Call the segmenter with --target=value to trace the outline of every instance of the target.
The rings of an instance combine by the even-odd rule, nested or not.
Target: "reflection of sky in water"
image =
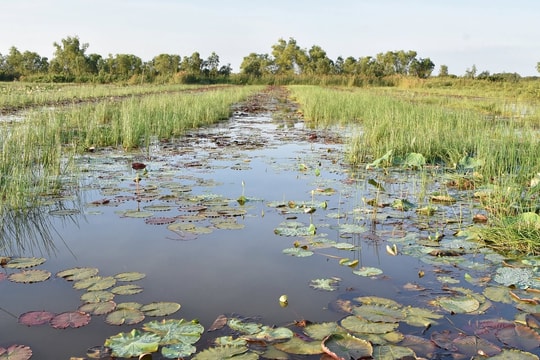
[[[429,267],[418,259],[405,256],[390,257],[385,251],[386,241],[369,239],[366,233],[342,238],[335,227],[341,223],[358,223],[369,228],[369,220],[353,220],[352,210],[363,206],[362,197],[372,197],[375,191],[364,182],[346,186],[341,181],[347,177],[332,161],[342,162],[335,145],[310,144],[298,137],[292,142],[281,142],[270,134],[275,127],[267,118],[264,124],[248,124],[260,127],[259,135],[272,146],[250,150],[214,149],[210,143],[206,150],[158,161],[141,184],[153,183],[152,177],[157,175],[159,166],[195,159],[203,159],[211,154],[219,154],[218,160],[211,160],[202,168],[176,168],[176,182],[196,183],[179,179],[180,175],[215,180],[220,184],[213,187],[195,186],[191,194],[212,193],[231,199],[231,206],[239,207],[234,200],[242,194],[242,182],[245,183],[245,197],[258,199],[244,204],[248,214],[236,220],[246,227],[242,230],[216,230],[191,241],[183,241],[165,226],[146,225],[143,219],[122,218],[114,211],[138,208],[135,201],[86,209],[88,214],[76,225],[56,217],[57,230],[65,244],[58,240],[58,252],[41,267],[55,273],[60,270],[80,266],[98,267],[105,276],[127,271],[138,271],[148,274],[145,279],[135,282],[145,288],[141,294],[115,297],[116,302],[135,301],[145,303],[156,301],[176,301],[183,306],[172,318],[198,319],[207,328],[220,313],[235,313],[246,316],[261,316],[264,324],[288,324],[295,320],[326,321],[336,320],[343,316],[325,308],[340,295],[390,297],[408,305],[427,306],[419,294],[404,291],[402,287],[407,282],[420,282],[435,289],[441,288],[428,271]],[[104,324],[104,316],[94,316],[90,325],[81,329],[61,331],[46,327],[32,328],[17,326],[15,319],[4,312],[0,312],[0,337],[3,345],[15,342],[31,345],[37,358],[65,358],[84,354],[85,348],[100,344],[109,336],[134,327],[115,327]],[[298,238],[275,236],[274,229],[288,217],[266,203],[280,201],[311,202],[311,189],[333,187],[339,192],[331,196],[316,194],[314,203],[329,202],[326,210],[319,209],[312,215],[319,234],[326,233],[329,240],[354,243],[359,248],[354,251],[341,251],[333,248],[315,249],[315,255],[305,258],[296,258],[282,254],[283,249],[291,247]],[[16,315],[32,310],[73,311],[81,304],[79,298],[83,292],[72,289],[71,284],[61,279],[53,279],[41,284],[19,285],[4,281],[0,283],[3,308]],[[338,265],[339,258],[359,259],[361,266],[372,266],[384,269],[384,276],[376,280],[355,275],[350,268]],[[311,279],[337,277],[343,279],[337,292],[316,291],[308,286]],[[401,232],[401,220],[389,218],[373,230],[384,239],[391,237],[393,231]],[[402,183],[384,183],[391,193],[402,193],[408,187]],[[122,186],[133,192],[132,175],[128,166]],[[178,205],[172,204],[172,211],[156,212],[155,216],[178,216]],[[348,218],[338,220],[327,218],[326,213],[349,212]],[[105,198],[95,190],[85,195],[85,202]],[[288,294],[289,306],[283,309],[277,304],[280,294]],[[229,135],[235,137],[248,130],[238,124]],[[311,215],[299,213],[296,220],[309,225]],[[420,281],[417,275],[420,269],[426,269],[427,276]],[[98,181],[98,174],[88,173],[94,182]],[[321,176],[315,176],[315,167],[320,167]],[[309,170],[300,171],[300,164],[305,164]],[[226,133],[218,128],[207,131]],[[418,181],[413,176],[405,181]],[[140,203],[141,209],[150,203]],[[97,210],[103,214],[93,214]]]

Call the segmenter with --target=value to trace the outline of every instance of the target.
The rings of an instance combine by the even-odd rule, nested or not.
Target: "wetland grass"
[[[301,86],[291,86],[292,97],[299,102],[306,121],[314,126],[332,126],[337,124],[358,129],[348,140],[348,161],[355,167],[368,163],[392,151],[392,160],[401,159],[412,153],[421,153],[429,165],[435,165],[461,176],[475,176],[476,187],[489,189],[489,196],[483,198],[482,204],[491,214],[488,226],[482,227],[481,238],[499,250],[514,251],[536,254],[540,253],[540,236],[538,223],[514,221],[515,216],[523,213],[539,211],[538,200],[540,188],[527,185],[540,171],[538,155],[540,151],[539,135],[533,121],[516,121],[489,116],[466,103],[461,105],[441,106],[441,103],[415,102],[384,89],[347,89]]]

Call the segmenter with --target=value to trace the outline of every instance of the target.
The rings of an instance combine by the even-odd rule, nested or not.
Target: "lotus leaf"
[[[247,335],[243,337],[251,341],[263,341],[267,343],[272,343],[278,341],[282,341],[290,339],[294,336],[293,332],[289,329],[284,327],[279,327],[275,328],[266,326],[263,326],[260,331],[254,334]]]
[[[355,307],[353,310],[354,315],[359,316],[369,321],[378,322],[389,322],[387,323],[398,322],[405,318],[405,312],[401,309],[383,306],[375,305],[361,305],[363,306]]]
[[[43,264],[46,260],[45,258],[41,258],[31,257],[32,258],[25,257],[21,257],[19,258],[13,258],[4,265],[4,267],[9,268],[20,269],[32,267],[37,266]]]
[[[353,244],[342,242],[338,243],[332,244],[332,248],[333,247],[340,250],[355,250],[356,248],[357,247]]]
[[[447,195],[432,195],[430,198],[432,202],[437,203],[447,204],[451,204],[456,202],[456,199],[451,196]]]
[[[322,346],[324,352],[333,358],[344,359],[354,359],[369,358],[372,356],[373,350],[371,343],[365,340],[360,339],[348,334],[333,334],[324,339]]]
[[[148,218],[153,216],[153,213],[148,211],[132,210],[127,210],[122,212],[122,216],[124,217],[137,218]]]
[[[431,341],[422,337],[413,335],[405,335],[403,339],[399,345],[412,349],[418,356],[426,358],[434,358],[434,354],[437,349],[436,345]]]
[[[285,254],[298,257],[308,257],[314,254],[312,251],[306,250],[300,247],[296,247],[292,248],[287,248],[282,251]]]
[[[178,359],[187,357],[191,355],[196,352],[196,347],[190,344],[180,343],[176,344],[165,346],[161,349],[161,353],[165,358],[172,359]]]
[[[91,318],[89,314],[79,311],[72,312],[65,312],[57,315],[49,321],[53,328],[60,329],[64,329],[69,327],[74,328],[78,328],[87,325],[90,321]]]
[[[60,209],[56,210],[53,210],[49,211],[49,214],[55,216],[69,216],[76,215],[80,213],[80,211],[76,209]]]
[[[136,310],[140,309],[143,305],[139,303],[135,302],[125,302],[121,303],[118,303],[116,307],[116,309],[136,309]]]
[[[180,309],[181,305],[177,303],[173,302],[154,302],[146,305],[143,305],[140,309],[145,315],[150,316],[166,316],[176,312]]]
[[[380,297],[372,296],[365,296],[363,297],[358,297],[354,298],[355,301],[360,302],[365,305],[377,305],[398,308],[402,307],[402,305],[394,300]]]
[[[427,328],[427,327],[438,323],[434,319],[439,319],[443,317],[443,315],[435,313],[429,310],[423,308],[413,307],[409,306],[405,308],[406,317],[402,321],[408,324],[408,325]]]
[[[134,328],[130,333],[120,333],[110,337],[105,341],[105,345],[112,349],[113,356],[120,357],[135,357],[145,353],[150,353],[155,352],[158,350],[160,338],[158,335],[152,333],[142,332]]]
[[[314,235],[314,232],[311,226],[305,226],[304,224],[297,222],[285,222],[275,229],[274,230],[274,234],[282,236],[305,236]]]
[[[394,344],[398,343],[403,339],[404,335],[401,333],[396,331],[392,331],[384,334],[363,334],[365,333],[360,334],[361,338],[369,342],[373,345],[385,345],[389,343],[393,343]]]
[[[521,325],[517,325],[514,327],[505,327],[500,329],[496,332],[496,336],[500,341],[506,345],[511,347],[520,349],[529,350],[537,349],[540,345],[540,335],[533,329],[527,326]]]
[[[493,279],[500,284],[507,286],[515,286],[521,288],[526,288],[530,287],[533,283],[533,279],[535,275],[531,269],[527,268],[521,268],[501,267],[496,270],[496,273]]]
[[[453,341],[453,345],[456,347],[460,354],[462,354],[467,357],[473,357],[479,353],[480,351],[487,356],[492,356],[497,354],[501,352],[501,348],[490,342],[480,337],[474,336],[460,336]]]
[[[145,317],[143,312],[139,310],[135,309],[130,309],[126,308],[118,309],[118,306],[116,310],[108,314],[105,320],[108,324],[113,325],[131,325],[136,324],[144,320]]]
[[[205,234],[209,234],[213,232],[214,231],[210,228],[208,227],[204,227],[200,226],[202,227],[193,227],[186,230],[185,231],[190,233],[200,235]]]
[[[435,206],[434,206],[429,205],[424,207],[416,209],[416,213],[423,215],[430,216],[434,215],[438,208]]]
[[[245,228],[245,225],[234,222],[226,221],[222,221],[215,223],[214,226],[219,229],[226,230],[237,230]]]
[[[230,318],[227,322],[228,326],[233,330],[241,332],[245,334],[255,334],[261,331],[263,325],[255,323],[251,322],[245,322],[240,319],[236,318]]]
[[[391,207],[394,209],[401,211],[406,211],[410,210],[415,207],[415,205],[406,199],[396,199],[392,202]]]
[[[416,355],[412,349],[406,347],[393,345],[383,345],[374,347],[373,352],[373,358],[381,360],[398,360],[408,358],[415,359]]]
[[[490,358],[490,359],[495,360],[537,360],[540,358],[536,355],[528,352],[521,351],[516,349],[503,349],[501,353],[498,354],[491,357]]]
[[[361,276],[370,277],[379,275],[383,273],[384,272],[380,269],[373,267],[361,267],[360,269],[356,270],[353,271],[354,274]]]
[[[99,270],[97,268],[81,267],[76,268],[68,269],[57,273],[56,276],[64,278],[69,281],[77,281],[93,277],[98,274]]]
[[[272,345],[266,347],[266,349],[262,355],[261,355],[263,359],[286,360],[290,359],[289,358],[289,355],[283,351],[279,350]]]
[[[355,224],[341,224],[339,227],[339,231],[343,234],[357,234],[362,233],[366,231],[366,228],[363,226]],[[350,245],[352,244],[347,244]]]
[[[335,322],[326,322],[324,323],[316,323],[307,325],[304,329],[304,333],[308,335],[311,338],[317,340],[322,340],[332,334],[343,333],[347,331],[341,327]]]
[[[235,358],[233,359],[240,359],[239,356],[247,352],[248,348],[247,347],[227,346],[222,346],[218,347],[209,348],[198,353],[193,357],[193,360],[209,360],[222,359],[222,360]]]
[[[90,291],[85,293],[81,295],[81,300],[86,303],[102,302],[111,300],[114,298],[114,294],[108,291],[101,290],[99,291]]]
[[[115,287],[110,290],[112,294],[121,295],[131,295],[139,293],[143,291],[143,288],[137,285],[131,284],[127,285],[123,285]]]
[[[90,278],[89,278],[78,281],[73,284],[73,287],[78,290],[85,289],[88,291],[96,291],[108,289],[116,284],[116,279],[112,277],[108,276],[108,277],[95,276]]]
[[[136,272],[123,272],[125,273],[121,273],[114,275],[114,278],[118,281],[122,281],[126,282],[135,281],[145,278],[146,275],[144,273]]]
[[[387,333],[393,331],[398,327],[399,323],[377,323],[366,320],[353,315],[341,319],[340,325],[344,328],[354,333],[380,334]]]
[[[95,315],[102,315],[107,314],[111,312],[115,309],[116,305],[116,303],[112,301],[103,301],[105,302],[101,302],[87,303],[80,306],[78,310],[84,312],[89,313]]]
[[[247,344],[247,340],[242,338],[234,338],[231,336],[223,336],[215,339],[214,342],[217,346],[246,346]]]
[[[175,217],[146,217],[145,220],[145,224],[152,225],[165,225],[173,223],[178,219]]]
[[[46,324],[50,322],[50,320],[56,316],[54,313],[46,311],[29,311],[19,316],[18,321],[21,325],[33,326]]]
[[[157,204],[155,205],[149,205],[144,207],[144,210],[151,211],[168,211],[172,209],[172,206],[164,204]]]
[[[328,278],[326,279],[317,279],[311,280],[310,285],[310,287],[315,288],[313,289],[328,291],[333,291],[337,290],[339,283],[340,280],[335,278]]]
[[[443,297],[438,299],[437,302],[442,308],[452,313],[470,313],[478,310],[480,306],[480,302],[472,296],[464,295],[466,296],[461,296]]]
[[[143,329],[161,336],[160,344],[164,345],[181,343],[186,344],[194,344],[200,339],[201,335],[204,331],[204,326],[190,322],[185,322],[184,318],[179,320],[175,319],[164,319],[160,321],[154,321],[143,324]]]
[[[374,168],[378,168],[378,167],[387,165],[391,163],[392,156],[393,154],[393,150],[390,150],[381,157],[375,160],[371,163],[366,165],[366,170],[368,170]]]
[[[305,355],[312,355],[324,353],[323,352],[320,341],[305,341],[296,336],[285,342],[273,344],[276,349],[292,354]]]
[[[46,280],[50,278],[51,274],[49,271],[43,270],[22,270],[22,271],[15,273],[9,275],[8,278],[10,281],[20,283],[30,283],[41,282]]]
[[[7,348],[0,347],[0,360],[26,360],[30,359],[33,353],[30,347],[23,345],[12,345]]]

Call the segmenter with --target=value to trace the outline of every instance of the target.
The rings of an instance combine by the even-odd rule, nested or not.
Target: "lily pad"
[[[383,345],[381,346],[376,346],[373,351],[374,358],[382,360],[392,360],[409,359],[407,358],[415,359],[416,355],[412,349],[406,347],[393,345]]]
[[[308,335],[311,338],[317,340],[322,340],[329,336],[333,334],[343,333],[347,331],[341,327],[335,322],[326,322],[324,323],[316,323],[307,325],[304,329],[304,333]]]
[[[182,343],[177,343],[179,344],[174,344],[162,347],[161,353],[165,358],[172,359],[178,359],[185,358],[190,356],[197,351],[196,347],[190,344]]]
[[[312,355],[324,353],[323,352],[320,341],[305,341],[296,336],[285,342],[279,343],[274,344],[275,348],[290,354],[307,355]]]
[[[355,308],[353,310],[354,315],[359,316],[367,320],[377,322],[398,322],[405,318],[405,312],[401,309],[393,308],[384,306],[374,305],[363,305]]]
[[[354,333],[378,334],[382,334],[390,332],[396,330],[400,323],[378,323],[369,321],[353,315],[350,316],[346,317],[340,321],[340,325],[344,328]]]
[[[41,282],[46,280],[50,278],[51,274],[49,271],[43,270],[22,270],[22,271],[15,273],[9,275],[8,278],[10,281],[20,283],[30,283]]]
[[[145,316],[143,312],[139,310],[135,309],[124,308],[122,309],[118,309],[108,314],[105,320],[105,322],[111,325],[131,325],[139,323],[144,320]]]
[[[98,274],[99,270],[97,268],[89,267],[79,267],[75,268],[64,270],[57,273],[56,276],[64,278],[69,281],[77,281],[93,277]]]
[[[115,309],[116,305],[116,303],[112,301],[105,301],[101,302],[88,303],[81,305],[78,309],[79,311],[92,314],[95,315],[102,315],[107,314],[111,312]]]
[[[292,248],[287,248],[282,251],[285,254],[298,257],[308,257],[313,255],[314,254],[312,251],[303,249],[302,247],[294,247]]]
[[[379,275],[383,273],[384,272],[380,269],[373,267],[362,267],[358,269],[353,271],[354,274],[361,276],[370,277]]]
[[[73,284],[73,288],[80,290],[85,289],[88,291],[95,291],[108,289],[116,284],[116,279],[113,277],[108,276],[108,277],[95,276],[90,278],[89,278],[78,281]]]
[[[157,352],[159,345],[160,337],[154,333],[142,332],[134,328],[130,333],[120,333],[110,337],[105,341],[105,345],[112,349],[113,356],[130,358],[131,357],[135,357],[145,353]]]
[[[91,318],[89,314],[81,311],[75,311],[71,312],[65,312],[57,315],[49,321],[52,327],[58,329],[64,329],[69,327],[74,328],[78,328],[86,325],[89,323]]]
[[[317,279],[311,280],[310,284],[310,288],[311,287],[318,290],[329,291],[333,291],[337,290],[339,283],[339,279],[331,278],[327,278],[325,279]]]
[[[99,291],[90,291],[85,293],[81,295],[81,300],[86,303],[103,302],[112,300],[114,298],[114,294],[108,291],[101,290]]]
[[[140,309],[145,315],[150,316],[166,316],[176,312],[180,309],[181,305],[175,302],[155,302],[142,306]]]
[[[30,311],[19,315],[18,322],[23,325],[32,326],[47,324],[51,321],[50,320],[56,316],[56,314],[51,312],[45,311]]]
[[[139,293],[143,291],[143,288],[137,285],[131,284],[127,284],[129,285],[123,285],[115,287],[110,290],[111,293],[118,295],[131,295]]]
[[[21,257],[19,258],[13,258],[8,262],[4,266],[4,267],[9,268],[20,269],[32,267],[37,266],[43,264],[46,260],[45,258],[27,257]]]
[[[23,345],[12,345],[7,348],[0,347],[0,360],[26,360],[30,359],[33,353],[30,347]]]
[[[146,275],[144,273],[136,272],[123,272],[125,273],[121,273],[114,275],[114,278],[120,281],[126,282],[135,281],[145,278]]]
[[[161,338],[160,344],[164,345],[181,343],[186,344],[195,344],[201,337],[201,335],[204,331],[204,327],[199,324],[191,322],[187,322],[183,319],[164,319],[160,321],[152,321],[144,324],[142,329],[156,334],[160,336]]]
[[[232,358],[237,359],[239,358],[238,355],[246,353],[249,349],[247,347],[243,347],[237,346],[233,347],[227,346],[220,346],[206,349],[196,354],[193,358],[193,360],[199,360],[232,359]]]
[[[452,313],[470,313],[476,311],[480,306],[480,302],[475,298],[471,296],[454,296],[450,297],[443,297],[438,299],[437,302],[442,308]]]
[[[370,342],[360,339],[348,334],[334,334],[323,340],[322,347],[323,351],[335,359],[352,359],[371,358],[373,352],[373,348]]]

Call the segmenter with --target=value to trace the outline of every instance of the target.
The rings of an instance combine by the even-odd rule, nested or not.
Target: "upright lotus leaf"
[[[91,318],[90,315],[81,311],[75,311],[71,312],[65,312],[57,315],[49,321],[53,328],[60,329],[64,329],[69,327],[74,328],[78,328],[87,325],[90,321]]]
[[[105,322],[111,325],[118,325],[118,326],[126,324],[127,325],[131,325],[136,324],[144,320],[145,316],[143,312],[139,310],[135,309],[118,309],[118,306],[116,310],[108,314],[105,320]]]
[[[360,339],[348,334],[333,334],[324,339],[322,343],[322,348],[325,353],[330,355],[333,359],[352,359],[371,358],[373,351],[371,343],[365,340]]]
[[[415,206],[414,204],[406,199],[396,199],[392,202],[391,207],[394,209],[401,211],[408,211],[414,208]]]
[[[78,267],[74,268],[68,269],[61,271],[56,274],[57,277],[61,277],[69,281],[77,281],[93,277],[97,275],[99,271],[97,268],[89,267]]]
[[[313,288],[318,290],[329,291],[334,291],[338,289],[338,284],[339,286],[340,279],[332,278],[329,278],[325,279],[315,279],[310,281],[310,285],[309,286]]]
[[[200,339],[201,335],[204,331],[204,327],[199,324],[191,322],[187,322],[183,319],[164,319],[160,321],[152,321],[144,324],[143,329],[147,331],[152,332],[160,336],[162,345],[182,343],[187,344],[194,344]]]
[[[154,302],[142,306],[140,309],[145,315],[150,316],[166,316],[174,313],[180,309],[181,305],[175,302]]]
[[[323,353],[321,341],[304,341],[299,337],[295,336],[289,340],[285,342],[277,343],[273,345],[276,348],[287,353],[301,355],[312,355],[319,354]]]
[[[400,323],[380,323],[372,322],[352,315],[347,317],[346,317],[340,321],[340,326],[344,328],[353,333],[381,334],[387,333],[396,330]]]
[[[196,347],[190,344],[183,343],[174,344],[162,347],[161,353],[165,358],[172,359],[181,359],[190,356],[196,352]]]
[[[460,159],[458,163],[458,168],[465,170],[473,170],[476,168],[480,167],[484,164],[484,160],[472,157],[468,155],[466,155]]]
[[[403,166],[415,169],[420,168],[426,164],[426,160],[424,156],[422,154],[418,153],[409,153],[401,162],[402,166]]]
[[[97,276],[92,277],[78,281],[73,284],[73,288],[80,290],[85,289],[88,291],[96,291],[108,289],[116,284],[116,278],[109,276],[105,277]]]
[[[88,303],[81,305],[78,310],[83,312],[88,313],[95,315],[102,315],[107,314],[111,312],[115,309],[116,305],[117,304],[113,301],[103,301],[105,302],[100,302]]]
[[[23,325],[32,326],[41,325],[49,323],[51,319],[57,315],[51,312],[45,311],[30,311],[19,315],[18,322]]]
[[[230,346],[220,346],[206,349],[196,354],[193,358],[193,360],[209,360],[224,359],[222,360],[229,359],[238,359],[238,355],[244,354],[248,351],[248,347]]]
[[[4,267],[9,268],[20,269],[32,267],[37,266],[43,264],[46,260],[45,258],[27,257],[21,257],[19,258],[13,258],[8,262],[4,266]]]
[[[132,281],[136,281],[145,278],[146,275],[144,273],[136,272],[123,272],[125,273],[121,273],[114,275],[114,278],[118,281],[128,282]]]
[[[127,358],[139,356],[142,354],[156,352],[159,346],[160,337],[154,333],[142,332],[134,328],[130,333],[120,333],[110,337],[105,342],[105,346],[111,347],[113,356],[120,357],[125,357]]]
[[[371,163],[366,165],[366,170],[369,170],[373,168],[377,168],[381,166],[385,166],[390,165],[393,153],[393,150],[389,150],[388,152],[381,157],[375,160]]]
[[[12,345],[7,348],[0,347],[0,360],[27,360],[31,358],[33,353],[30,347],[23,345]]]
[[[373,358],[380,360],[398,360],[410,358],[411,359],[416,359],[416,355],[412,349],[406,347],[393,345],[383,345],[374,347],[373,352]]]
[[[49,271],[43,270],[21,270],[20,272],[14,273],[9,275],[8,278],[10,281],[20,283],[30,283],[41,282],[46,280],[50,278],[51,274]]]
[[[385,306],[373,305],[363,305],[355,308],[353,310],[354,315],[359,316],[367,320],[375,322],[384,322],[389,323],[398,322],[406,317],[405,313],[403,309],[389,307]]]

